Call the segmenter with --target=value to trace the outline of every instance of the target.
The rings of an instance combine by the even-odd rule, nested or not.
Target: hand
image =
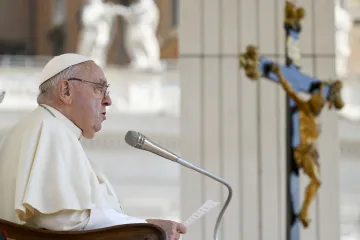
[[[168,237],[168,240],[179,240],[181,235],[182,234],[186,234],[187,230],[187,228],[184,224],[175,222],[174,221],[166,220],[153,219],[149,219],[145,221],[149,222],[147,223],[153,224],[158,226],[164,230]]]
[[[272,64],[271,71],[277,75],[280,75],[281,74],[281,70],[279,66],[276,64],[274,64],[273,66]]]

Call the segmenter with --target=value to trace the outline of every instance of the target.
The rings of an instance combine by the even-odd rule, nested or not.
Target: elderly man
[[[124,214],[114,191],[109,181],[88,159],[79,141],[80,137],[93,138],[96,132],[100,131],[102,122],[106,119],[106,107],[111,105],[107,82],[102,69],[91,60],[83,56],[75,54],[65,54],[53,58],[44,68],[40,76],[40,93],[38,97],[39,107],[12,128],[3,140],[0,150],[0,218],[15,222],[24,222],[35,227],[44,228],[52,230],[85,230],[101,228],[116,225],[134,223],[150,223],[162,227],[168,235],[170,240],[180,238],[180,234],[186,233],[186,228],[183,224],[165,220],[146,220],[134,218]]]

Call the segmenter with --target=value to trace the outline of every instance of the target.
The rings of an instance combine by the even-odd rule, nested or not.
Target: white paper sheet
[[[199,219],[204,215],[210,211],[214,208],[219,205],[219,202],[216,202],[212,200],[208,200],[195,212],[185,221],[184,222],[184,223],[187,227],[193,223],[195,221]]]

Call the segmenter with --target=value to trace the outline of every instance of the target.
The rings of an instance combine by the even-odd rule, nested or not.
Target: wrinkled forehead
[[[105,84],[103,85],[107,84],[107,80],[103,71],[98,65],[92,62],[90,62],[88,66],[89,67],[84,68],[79,72],[77,77],[96,83]]]

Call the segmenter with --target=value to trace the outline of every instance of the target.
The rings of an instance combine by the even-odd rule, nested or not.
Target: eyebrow
[[[107,84],[107,80],[105,79],[101,79],[100,78],[99,83],[106,85]]]

